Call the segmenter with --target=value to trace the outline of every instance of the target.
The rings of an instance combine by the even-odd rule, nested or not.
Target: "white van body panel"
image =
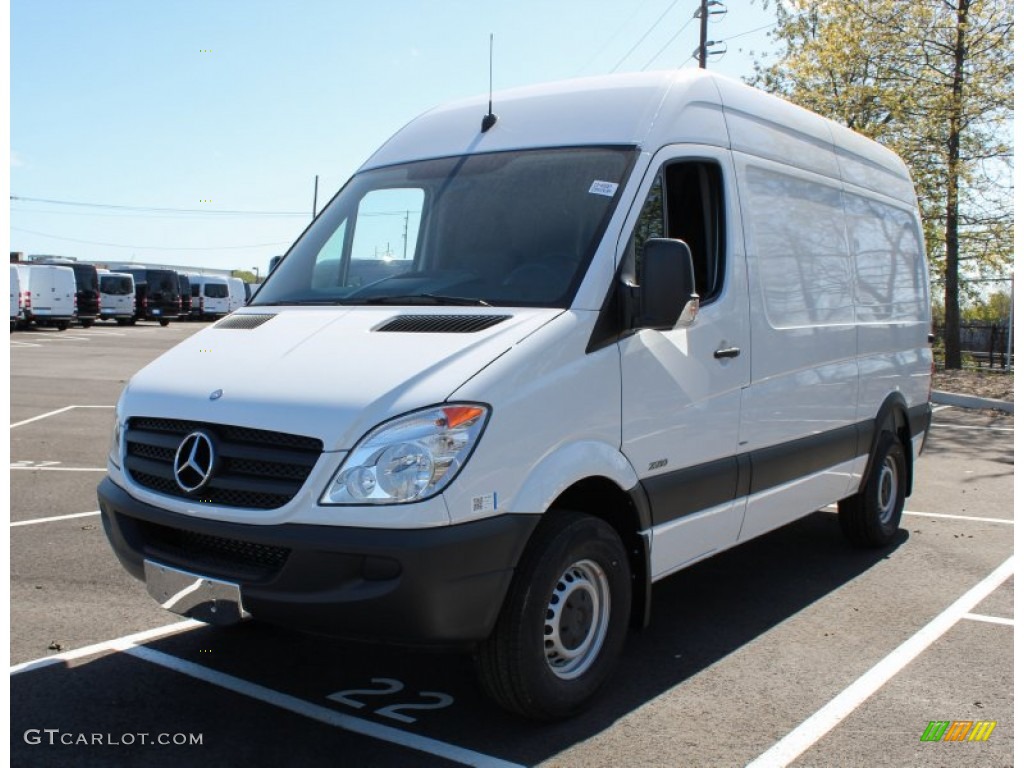
[[[100,311],[100,319],[118,318],[125,319],[130,319],[134,317],[136,308],[135,283],[133,275],[126,273],[111,272],[107,270],[99,271],[101,300]],[[127,278],[131,284],[131,291],[127,294],[111,294],[103,291],[103,275],[109,275],[119,278]]]
[[[201,316],[218,318],[226,315],[231,311],[230,288],[225,277],[214,275],[198,275],[190,277],[190,284],[199,284],[199,298],[201,302]],[[222,285],[228,294],[221,297],[211,297],[207,295],[207,285]]]
[[[229,291],[229,312],[233,312],[245,305],[246,297],[244,282],[239,278],[230,276],[227,280]]]
[[[486,429],[487,439],[481,441],[472,457],[474,471],[462,473],[444,492],[454,521],[464,521],[504,511],[529,513],[546,499],[548,505],[567,487],[588,477],[603,477],[625,491],[637,485],[637,475],[619,449],[620,440],[619,413],[621,395],[618,353],[611,347],[583,356],[594,318],[591,312],[572,310],[545,318],[551,321],[536,324],[525,337],[451,394],[451,401],[488,402],[493,410]],[[474,512],[474,499],[491,495],[497,498],[497,508]]]
[[[10,264],[10,280],[9,284],[10,304],[10,317],[12,326],[20,319],[21,313],[21,286],[20,273],[16,265]]]
[[[33,318],[46,322],[67,320],[73,317],[75,310],[76,284],[74,270],[70,267],[43,265],[29,265],[30,274],[31,310]]]

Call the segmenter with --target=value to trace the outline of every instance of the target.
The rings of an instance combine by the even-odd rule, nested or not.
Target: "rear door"
[[[736,541],[742,521],[742,467],[737,457],[741,392],[750,382],[750,367],[746,268],[731,161],[727,150],[701,146],[678,146],[664,149],[655,156],[621,241],[625,270],[650,237],[671,237],[687,242],[693,254],[701,307],[694,325],[665,331],[645,329],[620,341],[622,373],[622,449],[640,477],[650,499],[653,518],[652,577],[657,578]]]

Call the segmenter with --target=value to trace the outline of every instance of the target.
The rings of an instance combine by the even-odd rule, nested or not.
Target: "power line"
[[[678,4],[679,0],[673,0],[665,10],[625,55],[620,60],[611,71],[613,74],[622,64],[651,33],[671,10]]]
[[[10,227],[11,231],[17,231],[58,240],[98,246],[142,250],[191,251],[237,250],[284,245],[290,245],[291,241],[232,246],[184,247],[150,246],[115,244],[64,237],[16,227]]]
[[[34,198],[10,195],[10,201],[35,203],[130,211],[152,213],[194,213],[214,215],[249,215],[272,216],[307,216],[306,212],[219,210],[176,208],[168,208],[144,206],[131,206],[101,203],[93,203]]]
[[[684,32],[694,19],[692,16],[669,40],[658,52],[655,56],[650,59],[642,68],[642,71],[647,69],[656,59],[660,57],[663,52]]]
[[[649,0],[644,0],[636,6],[633,12],[616,30],[605,42],[590,59],[588,62],[575,73],[578,76],[592,65],[607,48],[612,41],[616,39],[633,20],[643,8]]]

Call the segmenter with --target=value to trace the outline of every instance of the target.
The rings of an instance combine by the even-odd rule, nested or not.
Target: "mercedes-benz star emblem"
[[[187,493],[195,492],[205,486],[213,473],[215,458],[212,440],[203,432],[197,431],[189,434],[183,439],[176,452],[174,462],[174,477],[178,486]]]
[[[219,399],[223,394],[223,389],[218,389],[211,393],[209,398],[211,401]]]

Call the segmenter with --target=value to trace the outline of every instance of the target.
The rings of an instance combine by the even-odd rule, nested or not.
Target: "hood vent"
[[[230,315],[213,326],[215,329],[227,329],[250,330],[256,328],[275,317],[277,314],[238,314]]]
[[[407,315],[395,317],[376,329],[379,332],[410,333],[475,333],[500,323],[508,319],[510,315],[474,315]]]

